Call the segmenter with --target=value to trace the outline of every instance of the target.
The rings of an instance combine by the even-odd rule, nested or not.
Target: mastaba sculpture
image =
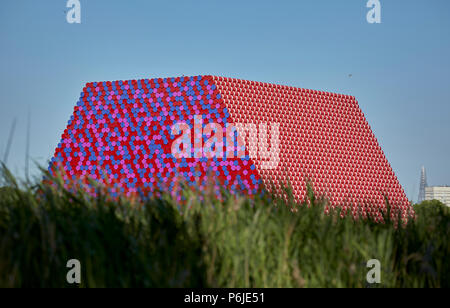
[[[296,201],[304,201],[308,180],[312,184],[315,194],[327,196],[331,205],[354,211],[363,205],[364,215],[372,215],[381,221],[381,210],[386,210],[386,201],[405,219],[414,214],[405,194],[354,97],[345,95],[258,82],[211,76],[182,77],[87,83],[59,143],[49,168],[52,173],[58,164],[65,170],[65,181],[82,177],[89,177],[100,182],[113,181],[126,193],[168,188],[172,190],[180,176],[191,185],[198,185],[212,176],[230,190],[254,195],[260,186],[277,191],[282,183],[290,183]]]

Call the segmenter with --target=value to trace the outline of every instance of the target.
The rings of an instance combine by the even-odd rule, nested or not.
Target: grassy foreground
[[[224,194],[224,200],[218,201],[212,194],[183,190],[187,203],[180,207],[168,193],[145,201],[125,197],[112,203],[103,195],[91,197],[81,189],[77,193],[40,183],[33,185],[17,185],[13,177],[4,169],[0,195],[0,287],[72,287],[66,281],[68,259],[78,259],[81,263],[81,287],[366,287],[367,260],[378,259],[381,263],[381,284],[371,286],[392,287],[450,287],[449,241],[450,229],[450,210],[436,201],[426,202],[415,206],[417,218],[405,227],[394,228],[393,223],[377,224],[370,221],[355,221],[350,217],[340,218],[339,213],[323,214],[325,204],[311,196],[311,206],[288,204],[263,198],[252,199]]]

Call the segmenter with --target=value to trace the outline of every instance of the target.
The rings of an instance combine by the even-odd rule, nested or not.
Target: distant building
[[[424,166],[422,166],[421,173],[420,184],[418,200],[419,203],[425,200],[425,188],[428,186],[427,183],[426,171]]]
[[[428,186],[430,187],[425,187],[425,200],[438,200],[450,207],[450,186]]]

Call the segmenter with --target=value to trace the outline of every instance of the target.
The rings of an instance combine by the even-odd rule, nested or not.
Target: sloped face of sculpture
[[[406,218],[410,212],[410,206],[402,188],[377,142],[354,97],[343,95],[264,83],[211,76],[173,78],[87,83],[50,164],[51,172],[59,164],[64,168],[66,180],[87,176],[100,182],[111,181],[120,186],[123,192],[137,192],[141,190],[172,189],[180,177],[190,185],[201,185],[212,177],[231,190],[249,194],[255,194],[261,185],[279,190],[279,183],[289,181],[297,201],[303,200],[306,192],[306,181],[310,180],[317,195],[327,195],[331,204],[347,208],[365,204],[364,211],[375,213],[386,207],[385,198]]]

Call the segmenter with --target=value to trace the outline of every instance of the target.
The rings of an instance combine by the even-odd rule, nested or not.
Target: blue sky
[[[382,24],[367,24],[366,0],[226,1],[204,0],[165,1],[81,0],[82,24],[66,23],[66,0],[3,0],[0,13],[0,158],[3,158],[12,121],[16,117],[18,122],[7,165],[17,174],[24,174],[27,110],[31,113],[30,157],[44,166],[53,153],[85,83],[91,81],[118,80],[208,74],[275,83],[355,95],[386,155],[409,198],[417,198],[421,165],[426,165],[429,185],[450,184],[450,0],[381,0]]]

